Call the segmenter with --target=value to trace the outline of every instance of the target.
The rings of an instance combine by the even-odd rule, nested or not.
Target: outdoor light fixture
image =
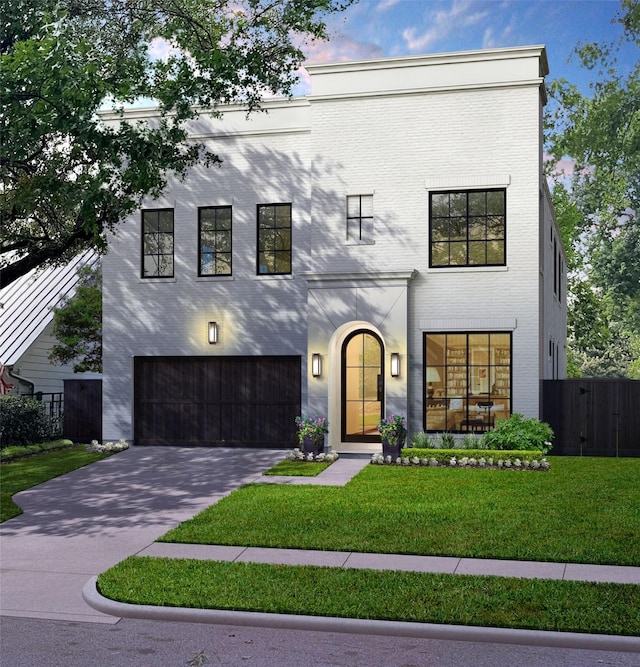
[[[391,353],[390,364],[390,372],[392,377],[396,377],[400,375],[400,354],[396,352]]]
[[[321,354],[317,353],[312,353],[312,373],[313,377],[320,377],[322,374],[322,358]]]
[[[217,322],[208,322],[208,342],[211,344],[216,344],[218,341],[218,326]]]
[[[428,388],[427,392],[428,398],[432,398],[434,393],[433,382],[440,382],[441,380],[438,370],[434,367],[427,367],[426,372],[426,380],[428,383]]]

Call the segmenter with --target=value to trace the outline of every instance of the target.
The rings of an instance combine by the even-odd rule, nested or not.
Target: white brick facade
[[[565,374],[566,281],[557,272],[555,300],[553,238],[557,238],[555,262],[562,252],[541,169],[541,109],[544,102],[545,53],[542,46],[309,67],[313,93],[309,98],[267,104],[268,113],[246,119],[241,109],[229,109],[221,121],[202,115],[192,132],[225,160],[220,168],[195,167],[183,183],[172,183],[161,201],[145,202],[145,208],[174,208],[174,278],[141,279],[141,215],[130,216],[120,228],[104,261],[104,439],[132,438],[133,381],[132,356],[301,355],[301,399],[303,409],[329,417],[331,446],[342,448],[341,345],[352,330],[369,329],[382,339],[386,363],[384,383],[386,411],[407,414],[411,433],[424,428],[423,337],[426,332],[512,332],[512,411],[539,417],[539,380]],[[487,189],[506,188],[506,265],[431,269],[429,259],[429,192]],[[256,206],[270,203],[292,203],[292,274],[280,276],[256,275]],[[197,207],[215,205],[233,206],[233,268],[231,277],[198,278]],[[361,244],[347,241],[345,213],[348,195],[373,195],[373,230]],[[221,339],[215,347],[206,343],[206,322],[218,321]],[[392,351],[401,353],[401,375],[390,377],[388,359]],[[323,376],[311,377],[311,353],[323,354]],[[552,338],[558,358],[550,364],[548,348]]]

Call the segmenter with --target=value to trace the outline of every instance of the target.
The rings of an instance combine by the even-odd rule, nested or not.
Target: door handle
[[[377,400],[378,402],[382,402],[383,398],[383,379],[382,374],[378,374],[377,377]]]

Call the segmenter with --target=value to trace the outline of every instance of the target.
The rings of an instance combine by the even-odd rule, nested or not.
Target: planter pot
[[[302,441],[301,446],[302,451],[306,454],[312,453],[316,455],[322,452],[324,448],[324,438],[321,439],[310,436],[304,436]]]
[[[399,438],[393,441],[382,438],[382,444],[383,456],[385,457],[390,456],[394,460],[400,456],[400,452],[403,445],[404,438]]]

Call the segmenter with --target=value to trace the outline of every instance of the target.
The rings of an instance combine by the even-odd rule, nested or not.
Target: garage
[[[230,446],[291,448],[296,445],[295,417],[301,412],[301,356],[272,356],[250,357],[245,356],[209,357],[134,357],[134,440],[137,445]]]

